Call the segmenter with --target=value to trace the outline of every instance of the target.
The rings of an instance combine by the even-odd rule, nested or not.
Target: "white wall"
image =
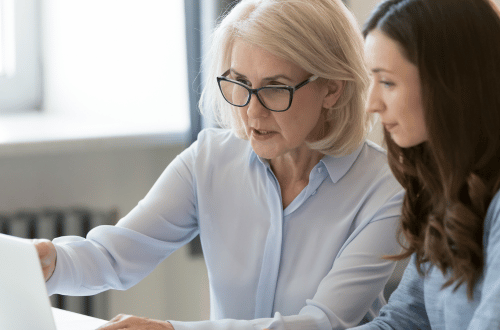
[[[380,2],[382,1],[379,0],[348,0],[346,1],[347,5],[354,14],[357,19],[360,26],[362,26],[368,17],[373,8]]]

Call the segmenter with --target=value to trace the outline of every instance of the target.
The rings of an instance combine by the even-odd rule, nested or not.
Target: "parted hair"
[[[340,0],[243,0],[227,13],[217,25],[212,37],[208,60],[207,80],[201,97],[200,106],[202,113],[211,112],[215,120],[220,126],[233,129],[240,138],[246,139],[247,137],[238,112],[222,98],[216,82],[216,77],[222,74],[230,68],[232,47],[237,38],[246,42],[256,45],[277,56],[294,63],[310,73],[325,79],[340,80],[344,81],[344,89],[340,98],[331,109],[325,109],[325,129],[320,140],[310,142],[309,147],[325,154],[338,156],[348,154],[358,147],[365,137],[372,124],[371,117],[365,113],[364,109],[368,84],[368,77],[363,56],[363,39],[355,18]]]
[[[455,290],[463,284],[467,285],[468,298],[473,299],[473,290],[484,269],[483,229],[486,212],[493,197],[500,187],[500,21],[498,8],[489,0],[389,0],[379,4],[365,24],[363,31],[365,38],[372,30],[377,29],[398,43],[401,53],[419,69],[425,122],[429,140],[412,148],[401,148],[392,141],[389,134],[385,132],[390,167],[398,180],[406,190],[403,206],[401,231],[405,240],[403,253],[393,259],[401,259],[415,253],[417,265],[421,273],[425,273],[423,264],[427,263],[449,275],[444,287],[453,285]]]

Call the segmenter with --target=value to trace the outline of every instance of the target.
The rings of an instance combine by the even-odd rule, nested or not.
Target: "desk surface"
[[[67,311],[55,308],[52,308],[52,310],[57,330],[93,330],[106,323],[107,321],[72,312]]]

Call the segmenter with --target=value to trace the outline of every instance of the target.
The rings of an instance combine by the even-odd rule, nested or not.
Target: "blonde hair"
[[[332,108],[326,109],[325,124],[326,130],[323,139],[309,143],[309,147],[325,154],[337,156],[348,154],[358,147],[365,138],[371,126],[371,116],[366,114],[364,110],[368,80],[368,76],[363,57],[363,39],[355,18],[340,0],[242,0],[221,20],[214,32],[208,59],[211,63],[208,67],[208,80],[201,97],[200,108],[205,113],[206,105],[211,108],[214,118],[221,127],[230,128],[241,138],[247,139],[239,114],[222,97],[215,78],[230,68],[232,47],[236,38],[259,46],[277,56],[296,64],[312,74],[327,79],[344,81],[344,89],[342,95]]]

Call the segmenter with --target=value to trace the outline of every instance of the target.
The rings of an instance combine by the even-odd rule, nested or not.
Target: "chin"
[[[251,146],[252,146],[252,150],[260,157],[264,159],[268,159],[268,160],[276,158],[278,156],[278,152],[277,151],[272,149],[273,148],[268,148],[257,145],[256,145],[252,143]]]
[[[392,136],[391,137],[392,139],[399,147],[404,148],[409,148],[414,147],[421,144],[427,140],[423,139],[404,139]]]
[[[271,160],[269,159],[274,159],[276,157],[275,153],[267,151],[256,149],[253,148],[253,151],[260,157],[264,159]]]

